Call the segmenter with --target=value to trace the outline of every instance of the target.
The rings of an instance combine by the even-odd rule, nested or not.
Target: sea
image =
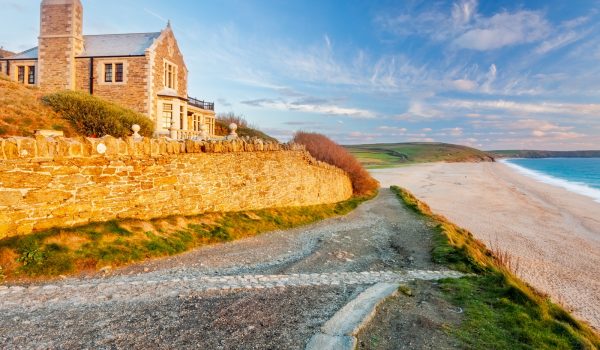
[[[545,183],[564,188],[570,191],[593,198],[595,201],[600,202],[600,158],[513,158],[501,160],[501,161],[525,175]]]

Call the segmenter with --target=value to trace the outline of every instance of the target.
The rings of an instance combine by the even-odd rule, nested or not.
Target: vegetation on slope
[[[148,221],[136,220],[112,221],[65,229],[54,229],[28,235],[11,237],[0,240],[0,279],[5,278],[11,280],[36,277],[47,277],[71,274],[88,270],[95,270],[108,266],[115,267],[150,258],[172,255],[205,245],[239,239],[278,229],[286,229],[307,224],[327,218],[348,213],[368,198],[354,198],[335,204],[273,209],[239,212],[211,213],[188,217],[176,216]]]
[[[254,127],[255,126],[250,125],[244,117],[233,113],[226,113],[217,115],[215,125],[215,134],[217,135],[224,136],[229,134],[229,125],[234,122],[238,127],[237,131],[238,136],[243,137],[247,136],[259,138],[268,141],[273,141],[277,142],[277,140]]]
[[[600,150],[571,151],[554,151],[532,150],[498,150],[488,152],[492,154],[496,157],[511,158],[581,158],[600,158]]]
[[[44,104],[41,99],[43,94],[38,88],[25,86],[9,80],[7,76],[0,72],[0,136],[32,136],[36,129],[62,130],[66,136],[72,136],[77,134],[67,121],[61,118],[60,115]]]
[[[382,144],[350,145],[344,147],[352,154],[367,168],[380,168],[400,166],[404,164],[434,162],[473,162],[492,161],[495,159],[490,154],[470,147],[465,146],[441,143],[396,143],[394,144]]]
[[[352,182],[354,194],[359,196],[370,195],[374,193],[378,190],[379,184],[348,151],[325,136],[317,133],[297,132],[293,138],[293,142],[304,145],[309,153],[316,159],[335,166],[342,169],[348,173]]]
[[[49,106],[63,118],[68,121],[79,134],[92,137],[101,137],[107,135],[118,137],[129,136],[132,132],[130,127],[134,124],[138,124],[141,128],[140,134],[147,136],[151,136],[154,131],[154,127],[153,123],[149,118],[142,114],[116,104],[80,91],[62,91],[42,97],[43,102]]]
[[[441,287],[448,301],[464,310],[464,321],[457,327],[448,331],[462,342],[465,348],[476,349],[596,349],[600,347],[600,338],[587,326],[577,321],[565,310],[537,292],[514,275],[510,268],[511,260],[509,255],[490,251],[469,232],[455,225],[442,216],[433,213],[428,206],[404,189],[395,186],[391,188],[407,206],[437,223],[437,232],[432,253],[434,261],[464,272],[475,273],[476,275],[459,279],[449,279],[441,281]]]

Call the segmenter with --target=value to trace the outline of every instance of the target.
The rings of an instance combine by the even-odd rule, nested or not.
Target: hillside
[[[488,151],[496,157],[503,158],[600,158],[600,150],[572,151],[554,151],[532,150],[498,150],[494,151]]]
[[[377,168],[392,167],[404,164],[432,162],[477,162],[494,161],[494,157],[485,152],[470,147],[458,145],[442,143],[397,143],[393,144],[377,144],[355,145],[344,146],[351,153],[364,165],[369,168]]]
[[[76,134],[68,123],[49,107],[42,103],[41,98],[43,94],[39,89],[35,88],[26,87],[22,85],[8,80],[5,75],[0,74],[0,136],[31,136],[36,129],[44,129],[63,130],[66,136],[71,136]]]

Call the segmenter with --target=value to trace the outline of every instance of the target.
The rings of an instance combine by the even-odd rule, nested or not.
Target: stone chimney
[[[83,7],[80,0],[44,0],[41,2],[38,65],[39,86],[44,89],[54,90],[75,89],[75,56],[82,53],[84,44],[82,32],[83,16]]]

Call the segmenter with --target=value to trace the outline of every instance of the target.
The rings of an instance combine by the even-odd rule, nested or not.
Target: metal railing
[[[214,111],[214,103],[212,102],[208,102],[191,97],[188,96],[188,104],[201,109]]]

